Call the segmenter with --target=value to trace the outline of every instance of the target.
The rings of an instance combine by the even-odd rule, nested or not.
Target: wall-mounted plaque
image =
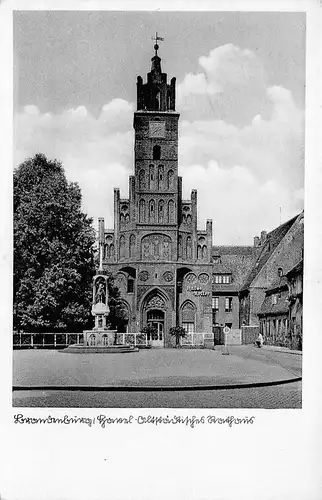
[[[164,138],[165,136],[165,122],[155,121],[156,122],[151,121],[153,122],[149,122],[149,136],[155,138]]]

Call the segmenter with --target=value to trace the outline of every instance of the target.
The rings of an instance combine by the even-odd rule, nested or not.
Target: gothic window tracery
[[[168,189],[173,189],[174,185],[174,172],[173,170],[169,170],[168,175]]]
[[[164,167],[163,165],[159,165],[158,170],[158,186],[159,190],[163,189],[164,173]]]
[[[171,260],[171,238],[167,235],[160,234],[158,235],[147,235],[141,239],[141,255],[144,260]]]
[[[174,208],[174,202],[173,200],[169,200],[168,205],[168,221],[169,223],[173,223],[175,219]]]
[[[139,221],[142,223],[146,222],[145,221],[145,202],[144,200],[140,200],[139,207]]]
[[[154,200],[150,200],[149,207],[149,221],[150,223],[154,223],[155,221],[155,204]]]
[[[114,259],[115,255],[115,249],[114,244],[111,244],[110,246],[109,255],[110,259]]]
[[[135,253],[135,247],[136,239],[135,235],[132,234],[130,237],[129,246],[129,257],[134,257]]]
[[[186,243],[186,247],[187,259],[191,259],[192,257],[192,240],[190,236],[188,236],[187,239]]]
[[[119,242],[120,248],[120,259],[125,258],[125,238],[123,234],[120,238],[120,244]]]
[[[164,219],[164,202],[165,201],[161,200],[159,202],[159,218],[158,216],[159,223],[162,223]]]
[[[179,258],[182,258],[182,237],[183,236],[179,235],[178,240],[178,250]]]
[[[149,185],[151,190],[155,189],[154,188],[154,166],[152,163],[149,167]]]

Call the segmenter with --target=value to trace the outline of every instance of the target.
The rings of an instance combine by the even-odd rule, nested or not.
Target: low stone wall
[[[214,344],[214,335],[211,333],[192,333],[187,335],[181,339],[181,345],[184,347],[209,347],[213,348]]]
[[[241,331],[241,343],[244,344],[253,344],[258,336],[259,332],[259,326],[242,326]]]

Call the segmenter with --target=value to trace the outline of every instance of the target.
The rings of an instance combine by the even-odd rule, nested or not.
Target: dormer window
[[[283,276],[283,269],[282,268],[278,268],[278,276],[281,277]]]

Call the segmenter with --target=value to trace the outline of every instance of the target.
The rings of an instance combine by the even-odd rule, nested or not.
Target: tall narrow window
[[[153,222],[151,223],[155,222],[155,204],[154,200],[152,200],[150,201],[149,210],[149,219],[150,223]]]
[[[159,202],[159,213],[158,217],[159,223],[163,223],[164,219],[164,202],[165,201],[161,200]]]
[[[143,223],[145,222],[145,202],[144,200],[140,200],[139,209],[139,220],[142,224]]]
[[[136,240],[135,235],[132,234],[130,237],[129,246],[129,256],[130,258],[135,256],[135,246]]]
[[[125,238],[123,234],[122,237],[121,235],[119,242],[120,240],[119,246],[120,244],[120,258],[124,258],[125,256]]]
[[[231,312],[232,310],[232,297],[226,297],[225,300],[225,312]]]
[[[127,283],[127,293],[133,293],[134,291],[134,282],[133,278],[129,277]]]
[[[154,190],[154,165],[150,165],[149,168],[149,183],[151,191],[153,188]]]
[[[183,236],[179,235],[178,240],[178,250],[179,258],[182,258],[182,237]]]
[[[186,250],[187,258],[188,260],[192,258],[192,240],[190,236],[188,236],[186,242]]]
[[[158,189],[161,190],[163,189],[164,181],[164,167],[163,165],[159,165],[158,170]]]
[[[219,310],[219,297],[212,297],[212,309],[217,310]]]
[[[168,175],[168,189],[173,189],[174,181],[174,174],[173,170],[169,170]]]
[[[153,148],[153,159],[156,160],[160,160],[161,156],[161,147],[159,145],[155,145]]]
[[[173,223],[175,221],[174,206],[174,202],[173,200],[169,200],[168,205],[168,219],[169,223]]]
[[[155,101],[155,110],[160,110],[160,91],[158,91],[156,92]]]

